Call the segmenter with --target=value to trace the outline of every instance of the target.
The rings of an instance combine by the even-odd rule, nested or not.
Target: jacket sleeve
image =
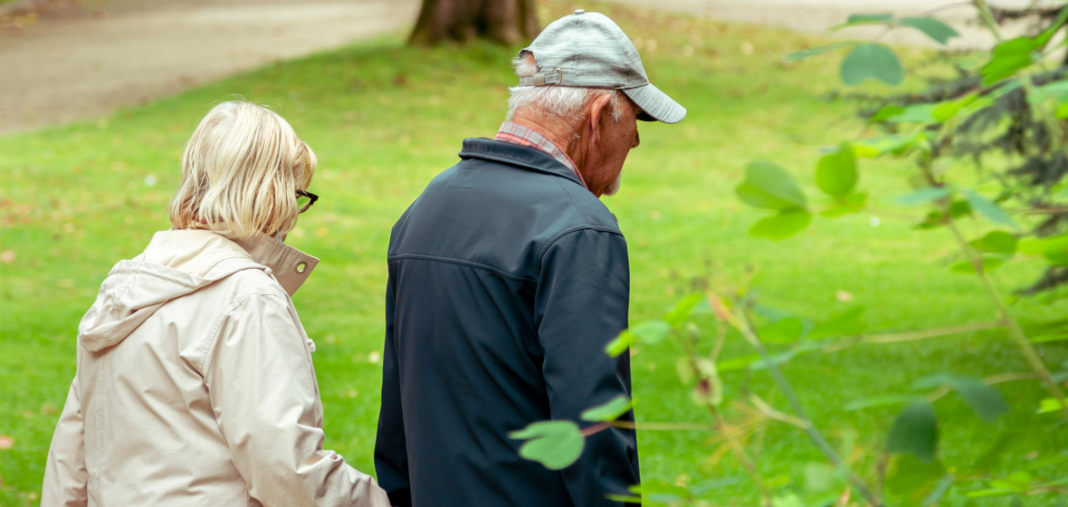
[[[213,343],[207,350],[203,371],[214,413],[231,450],[234,465],[245,480],[250,496],[267,506],[326,506],[389,507],[385,492],[379,488],[373,478],[352,468],[336,453],[323,449],[322,409],[307,339],[287,298],[280,294],[253,294],[236,305],[222,321]]]
[[[88,476],[84,456],[84,426],[81,409],[81,401],[76,377],[70,387],[66,401],[52,440],[47,459],[42,491],[41,506],[46,507],[78,507],[87,505],[87,488]]]
[[[566,234],[549,246],[542,256],[535,306],[539,341],[544,351],[542,370],[547,387],[552,420],[572,420],[584,427],[592,424],[581,421],[580,415],[584,410],[607,402],[618,395],[631,395],[630,362],[627,354],[610,359],[604,347],[628,326],[629,269],[625,239],[618,233],[584,229]],[[578,461],[562,471],[565,483],[575,505],[592,506],[623,505],[606,499],[606,494],[627,494],[629,487],[640,482],[635,431],[612,428],[587,437],[584,451]],[[623,417],[633,421],[633,412]]]
[[[395,342],[394,313],[394,273],[391,267],[386,293],[386,329],[384,349],[381,403],[375,450],[375,466],[381,486],[386,490],[393,505],[400,507],[411,507],[412,503],[408,471],[408,464],[400,386],[400,381]]]

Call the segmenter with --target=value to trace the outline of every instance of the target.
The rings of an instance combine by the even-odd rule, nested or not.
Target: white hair
[[[533,107],[545,112],[577,123],[583,107],[596,96],[606,94],[611,95],[610,108],[613,120],[618,123],[622,118],[618,106],[619,91],[613,89],[578,87],[552,85],[548,86],[520,86],[510,87],[509,110],[506,119],[511,120],[518,108]],[[533,53],[526,52],[511,61],[517,76],[521,78],[534,76],[538,72]]]

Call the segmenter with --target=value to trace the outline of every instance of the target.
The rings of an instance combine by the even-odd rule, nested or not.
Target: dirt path
[[[419,0],[114,0],[89,8],[90,3],[50,12],[28,27],[0,29],[0,134],[21,131],[103,115],[119,107],[139,104],[279,59],[290,58],[341,45],[357,39],[401,29],[414,19]]]
[[[420,0],[37,0],[68,7],[52,9],[38,20],[0,18],[0,56],[0,135],[101,116],[123,106],[136,105],[276,60],[295,57],[403,28],[414,20]],[[975,14],[958,0],[711,0],[613,0],[624,3],[727,20],[770,25],[822,33],[854,12],[894,12],[904,15],[940,9],[938,15],[958,28],[965,36],[952,42],[953,47],[989,47],[992,41],[981,29],[967,24]],[[882,40],[893,43],[931,45],[929,41],[914,31],[897,30]],[[841,32],[845,36],[874,37],[880,29],[862,27]],[[1032,0],[988,0],[1002,6],[1028,3]],[[23,28],[11,28],[14,23],[29,24]]]

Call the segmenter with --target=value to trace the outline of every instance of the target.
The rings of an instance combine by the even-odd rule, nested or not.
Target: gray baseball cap
[[[685,117],[686,109],[649,82],[637,50],[627,35],[609,18],[603,14],[579,10],[549,24],[533,42],[519,53],[521,58],[528,52],[533,54],[538,71],[534,76],[521,78],[520,86],[539,86],[554,85],[614,89],[621,90],[643,111],[637,118],[647,121],[660,121],[666,123],[677,123]]]

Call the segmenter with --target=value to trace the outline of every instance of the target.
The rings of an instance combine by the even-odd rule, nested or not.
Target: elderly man
[[[590,435],[579,461],[556,472],[519,456],[520,443],[507,434],[543,419],[580,421],[580,412],[631,392],[629,358],[608,358],[604,347],[628,325],[629,273],[626,243],[613,216],[597,198],[617,192],[627,152],[639,145],[636,119],[677,123],[687,111],[649,83],[634,45],[616,24],[602,14],[578,12],[554,22],[513,62],[521,84],[511,89],[510,113],[495,139],[466,139],[457,165],[437,176],[394,226],[388,252],[389,280],[386,295],[386,331],[381,410],[375,456],[379,482],[397,506],[549,507],[619,505],[605,496],[624,493],[640,480],[635,432],[616,428]]]

